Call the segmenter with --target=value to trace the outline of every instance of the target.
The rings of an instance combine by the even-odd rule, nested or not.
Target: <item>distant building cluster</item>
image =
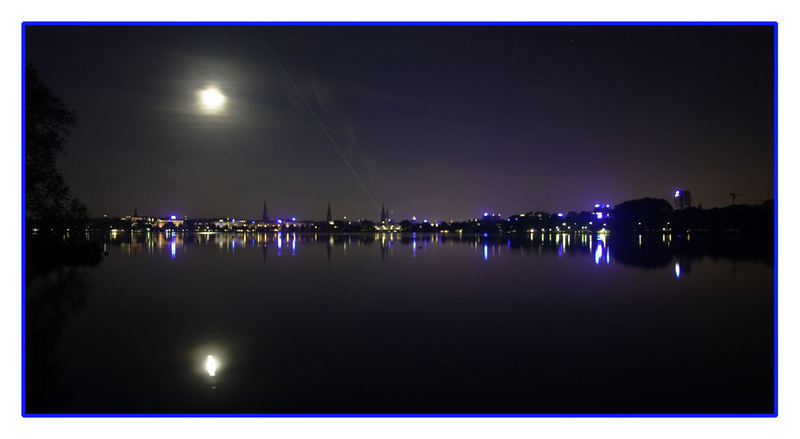
[[[260,219],[214,218],[178,218],[175,214],[162,217],[140,216],[135,208],[132,215],[121,218],[106,218],[93,220],[85,230],[107,230],[113,233],[132,231],[164,231],[210,233],[219,232],[250,233],[291,231],[296,232],[348,233],[369,232],[426,232],[496,234],[515,233],[604,233],[610,230],[625,230],[640,233],[656,232],[670,233],[674,230],[687,232],[717,230],[728,231],[766,229],[772,201],[756,206],[731,205],[727,208],[706,210],[692,207],[691,191],[679,189],[673,192],[672,202],[659,198],[644,198],[616,204],[595,202],[589,209],[578,212],[558,212],[530,211],[505,217],[501,213],[487,210],[479,213],[477,217],[462,221],[440,221],[414,217],[397,222],[391,217],[392,211],[381,205],[379,220],[335,218],[330,200],[324,210],[324,219],[315,221],[303,220],[293,217],[269,217],[265,201],[262,206]]]

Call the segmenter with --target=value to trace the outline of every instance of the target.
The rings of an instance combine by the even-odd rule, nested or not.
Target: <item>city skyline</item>
[[[331,198],[347,216],[373,218],[383,200],[391,200],[397,217],[465,218],[484,210],[507,212],[518,210],[568,211],[601,200],[611,203],[662,194],[666,200],[676,187],[692,188],[695,203],[708,208],[727,206],[732,187],[742,192],[739,203],[757,204],[774,197],[773,38],[771,26],[488,26],[400,26],[378,27],[228,26],[196,28],[181,26],[76,27],[42,26],[26,29],[26,60],[40,72],[44,82],[76,112],[78,120],[61,166],[74,194],[88,206],[91,216],[124,216],[133,204],[143,211],[210,216],[220,213],[253,218],[252,201],[264,199],[298,217],[318,217],[318,207]],[[221,104],[224,111],[212,111],[197,102],[197,93]]]

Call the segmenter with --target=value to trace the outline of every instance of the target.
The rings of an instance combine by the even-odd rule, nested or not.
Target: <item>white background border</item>
[[[416,418],[361,419],[347,418],[177,418],[21,418],[20,412],[20,301],[21,283],[20,254],[21,80],[21,21],[324,21],[494,21],[777,21],[779,25],[779,219],[782,231],[798,217],[796,191],[798,187],[797,156],[798,138],[797,85],[798,79],[798,16],[790,1],[671,1],[667,2],[574,0],[562,2],[485,1],[434,2],[430,0],[407,0],[402,2],[360,1],[245,2],[237,0],[177,2],[142,0],[134,2],[91,1],[5,1],[0,7],[2,58],[1,152],[2,210],[0,217],[5,242],[0,265],[2,284],[0,326],[1,349],[0,374],[7,382],[0,395],[0,434],[5,437],[99,437],[140,438],[144,436],[219,437],[259,436],[348,438],[357,437],[527,437],[535,435],[566,437],[618,438],[731,437],[797,437],[798,431],[798,339],[798,286],[794,268],[798,266],[797,237],[782,232],[779,247],[779,417],[775,418],[454,418],[444,419]]]

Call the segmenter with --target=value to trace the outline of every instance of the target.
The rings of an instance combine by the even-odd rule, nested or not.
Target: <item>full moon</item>
[[[201,109],[207,112],[219,112],[224,106],[227,98],[216,87],[209,87],[198,92]]]

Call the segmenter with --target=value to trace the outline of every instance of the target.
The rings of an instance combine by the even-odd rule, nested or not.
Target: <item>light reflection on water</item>
[[[771,266],[743,251],[739,253],[661,236],[634,236],[627,242],[610,235],[536,233],[518,236],[410,235],[391,233],[336,235],[291,233],[115,234],[105,243],[111,256],[89,272],[87,308],[66,324],[53,364],[60,365],[70,395],[51,411],[269,412],[299,413],[434,412],[442,413],[581,412],[706,412],[747,409],[770,393],[771,305]],[[129,362],[131,351],[144,360],[134,368]],[[101,351],[102,369],[89,360]],[[31,393],[29,401],[51,401]],[[729,377],[736,377],[740,385],[732,389]],[[116,386],[109,396],[108,382]]]
[[[392,233],[350,234],[258,233],[172,233],[163,234],[137,233],[114,233],[109,235],[107,244],[118,246],[128,254],[142,254],[159,255],[166,248],[172,260],[187,246],[217,246],[221,254],[236,256],[237,247],[261,248],[265,259],[268,254],[267,248],[272,245],[278,257],[295,257],[299,247],[324,245],[330,259],[332,250],[341,249],[341,257],[347,257],[348,245],[363,249],[373,245],[380,248],[380,258],[402,257],[405,251],[412,258],[435,255],[438,248],[447,248],[457,245],[475,246],[480,259],[487,261],[492,257],[502,256],[552,253],[560,258],[566,256],[591,259],[595,265],[612,265],[612,261],[630,266],[663,267],[674,271],[674,278],[679,279],[683,273],[681,265],[687,266],[692,263],[680,254],[680,245],[676,246],[672,238],[662,234],[650,238],[637,235],[632,241],[619,243],[613,251],[610,242],[614,237],[607,234],[532,233],[516,236],[495,237],[480,235],[443,234],[425,235]],[[658,254],[657,262],[648,257],[646,263],[637,259],[637,250],[648,255]],[[284,244],[291,247],[291,253],[284,254]],[[690,244],[687,239],[684,244]]]

